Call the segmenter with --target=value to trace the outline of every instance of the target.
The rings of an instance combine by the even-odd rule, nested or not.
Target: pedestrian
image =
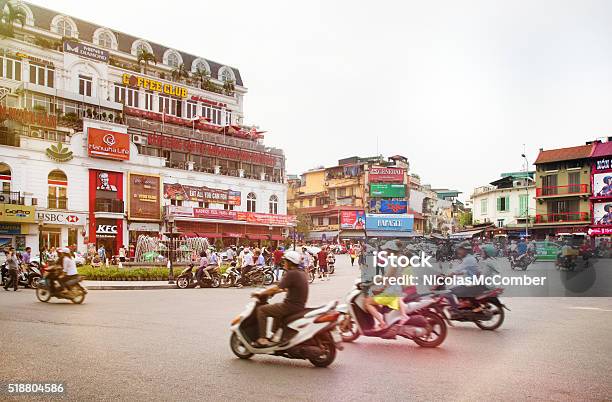
[[[281,281],[281,269],[283,264],[283,260],[284,252],[282,251],[280,246],[279,245],[273,253],[273,255],[274,275],[277,281]]]
[[[12,284],[14,292],[18,290],[18,284],[19,262],[16,257],[14,248],[10,247],[6,256],[7,256],[6,263],[8,268],[9,280],[5,282],[4,290],[8,292],[8,289]]]
[[[248,273],[251,271],[254,265],[254,261],[253,254],[247,246],[243,251],[244,252],[242,260],[241,273],[240,283],[239,286],[241,287],[248,283],[247,278]]]
[[[356,260],[357,256],[355,248],[351,243],[349,250],[349,253],[351,262],[351,266],[354,266],[355,258]]]
[[[104,246],[102,243],[98,249],[98,254],[102,263],[105,263],[106,261],[106,251]]]
[[[126,255],[127,251],[125,246],[123,245],[122,245],[119,250],[119,261],[122,263],[126,261]]]
[[[327,256],[328,254],[326,250],[328,246],[323,246],[317,255],[318,260],[319,272],[319,278],[322,280],[329,279],[328,273],[327,270]]]

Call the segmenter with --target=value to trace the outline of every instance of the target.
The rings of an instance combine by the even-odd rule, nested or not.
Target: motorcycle
[[[334,361],[338,350],[343,350],[341,343],[342,339],[337,329],[337,321],[340,315],[335,309],[337,305],[335,301],[318,308],[307,308],[300,312],[284,318],[272,338],[273,345],[265,347],[258,347],[253,345],[259,336],[259,331],[256,311],[257,307],[267,304],[269,297],[254,294],[255,302],[249,302],[244,311],[231,322],[230,348],[239,359],[248,359],[257,354],[281,356],[287,358],[308,360],[317,367],[327,367]]]
[[[36,288],[38,284],[38,282],[41,278],[42,274],[39,268],[38,264],[33,264],[31,263],[27,265],[22,265],[22,269],[19,270],[17,277],[19,286],[25,287]],[[9,279],[9,274],[8,269],[4,263],[0,269],[0,281],[3,287]]]
[[[230,266],[225,272],[225,273],[221,275],[221,285],[224,287],[229,287],[236,286],[238,282],[241,277],[240,269],[237,268],[235,262],[231,262]]]
[[[176,286],[181,289],[185,289],[191,287],[195,287],[198,283],[195,277],[194,269],[194,265],[190,264],[189,266],[182,271],[179,275],[176,280]],[[207,287],[218,288],[221,283],[221,276],[217,267],[216,269],[209,271],[210,277],[209,279],[203,272],[201,280],[202,282],[202,287]]]
[[[446,318],[454,321],[467,322],[472,322],[482,330],[494,330],[500,327],[504,321],[505,317],[504,309],[510,311],[499,299],[498,296],[503,293],[503,288],[488,289],[484,289],[474,296],[468,297],[457,297],[450,291],[446,290],[444,285],[439,285],[432,289],[434,295],[444,295],[439,298],[439,303],[433,306],[439,313],[443,314]],[[454,309],[447,298],[456,297],[458,308]],[[472,311],[479,307],[481,311]]]
[[[271,267],[255,266],[242,278],[241,282],[243,286],[267,286],[273,283],[274,277]]]
[[[66,281],[63,286],[60,284],[59,279],[62,274],[62,270],[61,266],[56,268],[52,268],[47,270],[42,278],[38,281],[38,285],[36,289],[36,295],[39,301],[44,302],[49,302],[52,297],[71,300],[74,304],[82,304],[87,293],[86,288],[80,284],[82,278],[80,277]]]
[[[526,253],[519,256],[518,253],[514,253],[509,257],[511,269],[513,270],[518,269],[525,271],[529,265],[536,261],[536,256],[531,251]]]
[[[341,314],[339,325],[340,332],[344,342],[353,342],[361,335],[386,339],[395,339],[399,336],[412,340],[420,346],[433,348],[443,343],[447,334],[447,326],[443,315],[435,310],[434,306],[439,302],[435,298],[425,297],[419,300],[408,302],[407,307],[408,320],[402,319],[400,312],[384,306],[381,307],[384,319],[387,325],[384,329],[374,329],[374,319],[365,307],[365,292],[370,284],[357,283],[354,289],[348,293],[345,304],[338,306],[338,310]]]
[[[562,270],[569,271],[573,271],[576,269],[577,263],[576,264],[577,256],[575,255],[558,255],[555,264],[557,268],[557,269]]]

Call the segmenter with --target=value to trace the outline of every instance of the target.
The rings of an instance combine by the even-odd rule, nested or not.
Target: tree
[[[470,211],[464,211],[459,215],[458,219],[458,223],[461,228],[472,225],[472,212]]]
[[[204,84],[205,82],[209,82],[210,78],[210,73],[205,69],[198,67],[192,74],[193,77],[199,82],[201,90],[202,89],[204,89]]]
[[[295,229],[298,234],[303,235],[304,238],[308,235],[312,227],[312,223],[311,219],[308,215],[301,213],[300,212],[297,216],[297,222],[296,227]]]
[[[186,69],[183,63],[180,63],[171,73],[172,78],[176,81],[189,78],[189,73]]]
[[[137,62],[139,66],[142,62],[143,64],[143,72],[146,76],[147,72],[147,68],[150,62],[151,63],[156,64],[157,62],[155,55],[147,50],[142,48],[139,48],[137,54]]]
[[[14,23],[19,23],[22,27],[26,22],[26,15],[23,9],[16,6],[12,4],[7,0],[0,0],[0,35],[8,37],[14,37]]]

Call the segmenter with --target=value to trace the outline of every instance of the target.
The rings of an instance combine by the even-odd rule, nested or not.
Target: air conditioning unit
[[[139,135],[132,135],[132,141],[136,144],[146,145],[147,143],[147,139],[145,136]]]
[[[31,133],[31,137],[38,138],[43,138],[43,134],[40,131],[36,130],[32,130]]]

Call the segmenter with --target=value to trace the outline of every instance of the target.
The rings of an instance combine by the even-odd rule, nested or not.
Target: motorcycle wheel
[[[310,270],[308,274],[309,276],[309,283],[313,283],[315,279],[315,275],[314,270],[313,268],[312,270]]]
[[[221,284],[221,278],[218,276],[212,276],[211,281],[211,287],[214,288],[218,288]]]
[[[229,287],[233,286],[233,277],[232,277],[228,275],[225,275],[221,277],[221,286],[226,288]]]
[[[233,331],[230,340],[230,347],[232,351],[238,358],[243,359],[250,359],[253,355],[244,345]]]
[[[176,286],[181,289],[184,289],[188,287],[189,285],[189,280],[185,277],[179,277],[176,282]]]
[[[264,275],[263,282],[264,286],[268,286],[272,284],[274,282],[274,278],[273,274],[267,273],[265,274]]]
[[[85,297],[85,293],[81,291],[80,290],[80,294],[72,298],[71,301],[75,304],[82,304],[84,301]]]
[[[427,320],[431,328],[431,332],[423,337],[413,339],[415,343],[422,347],[427,347],[432,348],[437,347],[443,343],[447,335],[447,326],[445,321],[439,314],[429,311],[421,313],[423,317]]]
[[[320,335],[319,338],[321,344],[323,347],[322,352],[318,357],[308,359],[314,366],[319,367],[326,367],[330,365],[335,359],[337,351],[335,344],[330,334],[327,332]]]
[[[44,287],[37,287],[36,290],[36,295],[39,301],[43,302],[47,302],[49,301],[51,297],[51,293],[48,288]]]
[[[28,278],[28,286],[31,288],[35,289],[38,287],[38,283],[41,278],[41,277],[37,275],[33,275]]]
[[[339,323],[338,328],[342,337],[342,341],[347,343],[355,341],[360,335],[360,333],[356,323],[349,314],[345,314],[343,320]]]
[[[473,321],[480,329],[485,330],[494,330],[500,327],[504,321],[505,317],[505,313],[503,308],[500,302],[496,301],[489,301],[485,304],[488,310],[493,311],[494,315],[492,319],[487,321]],[[490,308],[494,305],[494,309]]]
[[[329,267],[329,274],[334,274],[335,270],[335,266],[333,265]]]

